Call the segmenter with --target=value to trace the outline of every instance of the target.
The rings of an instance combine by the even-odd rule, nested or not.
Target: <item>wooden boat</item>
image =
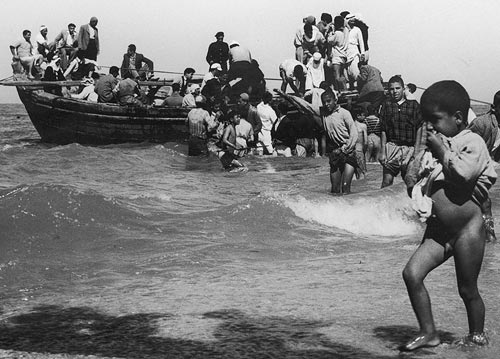
[[[16,86],[18,94],[27,111],[31,121],[38,132],[43,142],[59,144],[77,143],[97,145],[130,142],[155,142],[178,141],[188,137],[187,126],[185,122],[189,108],[144,106],[145,107],[129,106],[121,106],[117,104],[97,103],[62,97],[43,91],[41,81],[10,81],[1,85]],[[149,82],[144,85],[162,86],[171,84],[171,81]],[[64,85],[69,86],[79,84],[79,81],[64,81]],[[62,86],[62,82],[54,82],[55,86]],[[50,85],[52,82],[43,82],[43,85]]]
[[[25,107],[32,122],[44,142],[59,144],[66,144],[75,142],[83,144],[93,144],[97,145],[130,142],[161,142],[181,140],[187,137],[187,127],[185,120],[190,109],[178,107],[130,106],[121,106],[117,104],[109,104],[97,103],[61,97],[39,90],[18,86],[17,90],[20,98]]]
[[[96,145],[131,142],[152,142],[159,143],[171,141],[184,141],[188,136],[188,130],[186,120],[190,108],[174,107],[140,106],[122,106],[117,104],[97,103],[62,97],[43,91],[43,86],[52,84],[56,86],[67,85],[67,86],[78,85],[79,81],[48,82],[18,81],[0,83],[7,86],[15,86],[32,122],[43,142],[58,144],[78,143]],[[274,90],[289,101],[291,105],[302,113],[313,117],[316,122],[320,121],[305,104],[304,100]],[[144,81],[141,85],[153,86],[170,85],[172,81],[162,81],[158,82]]]

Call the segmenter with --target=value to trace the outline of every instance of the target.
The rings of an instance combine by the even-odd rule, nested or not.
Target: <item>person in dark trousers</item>
[[[223,41],[224,39],[224,32],[220,31],[215,34],[216,41],[210,44],[206,56],[206,60],[210,67],[214,63],[220,64],[224,73],[228,72],[229,47],[227,43]]]

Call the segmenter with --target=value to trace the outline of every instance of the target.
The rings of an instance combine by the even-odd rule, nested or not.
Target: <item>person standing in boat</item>
[[[220,31],[215,34],[216,41],[210,44],[207,52],[206,59],[207,63],[211,66],[212,64],[217,63],[221,65],[223,72],[227,72],[228,68],[229,52],[229,45],[224,41],[224,32]]]
[[[325,72],[324,70],[325,62],[320,52],[315,52],[308,62],[306,66],[307,68],[307,72],[305,86],[305,90],[308,91],[312,90],[314,88],[319,88],[321,83],[325,80]]]
[[[317,27],[318,29],[326,39],[327,35],[327,32],[329,28],[331,23],[333,22],[333,18],[331,14],[329,13],[322,13],[321,16],[321,20],[317,23]]]
[[[350,91],[355,89],[354,85],[359,74],[359,70],[358,65],[360,58],[361,54],[364,54],[365,50],[364,42],[362,33],[360,28],[354,26],[355,20],[354,14],[348,14],[345,18],[347,22],[347,27],[349,31],[349,36],[348,34],[349,41],[346,54],[347,54],[347,64],[346,62],[349,87]]]
[[[365,58],[366,63],[367,62],[369,61],[369,57],[368,32],[369,27],[365,22],[362,15],[359,13],[355,13],[354,16],[354,26],[355,26],[360,29],[362,35],[364,46],[365,51],[362,54]]]
[[[208,156],[208,132],[217,127],[217,123],[215,123],[209,113],[205,108],[206,101],[204,97],[200,95],[195,98],[197,108],[191,109],[186,120],[189,132],[188,149],[188,156],[198,156],[203,155]]]
[[[252,68],[252,57],[250,52],[247,48],[242,46],[236,41],[232,41],[229,47],[229,52],[230,66],[228,74],[228,80],[231,81],[237,78],[246,79],[251,72]]]
[[[314,32],[314,30],[319,31],[317,27],[316,26],[316,18],[313,16],[308,16],[304,18],[303,19],[303,23],[296,32],[294,39],[294,45],[296,50],[295,53],[295,59],[301,63],[305,65],[307,62],[304,60],[303,47],[302,48],[304,37],[304,25],[308,24],[312,26]]]
[[[139,78],[143,80],[152,75],[154,70],[154,65],[153,61],[149,59],[142,54],[136,52],[136,45],[131,43],[128,47],[127,52],[123,55],[123,59],[121,67],[121,74],[122,78],[130,78],[134,79]]]
[[[98,20],[96,17],[91,17],[89,23],[81,26],[78,33],[78,51],[84,53],[83,57],[92,60],[96,61],[99,53],[99,38],[97,26]]]
[[[304,24],[304,33],[302,41],[302,54],[303,64],[308,64],[314,53],[318,52],[323,53],[326,46],[326,40],[322,33],[315,27],[308,23]]]
[[[358,105],[365,107],[370,104],[378,111],[380,106],[385,100],[385,95],[382,76],[380,70],[373,66],[368,64],[363,53],[358,64],[359,68],[359,74],[356,80],[357,88],[359,92]]]
[[[349,44],[349,31],[345,25],[345,19],[341,16],[335,16],[333,24],[333,28],[329,32],[327,39],[328,43],[327,54],[327,66],[332,70],[324,75],[332,75],[334,88],[338,91],[344,91],[346,88],[346,79],[344,74],[347,61],[347,51]],[[327,78],[331,76],[327,76]]]

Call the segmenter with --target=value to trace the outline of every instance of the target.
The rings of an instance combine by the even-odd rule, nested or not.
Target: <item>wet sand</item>
[[[370,251],[370,240],[356,244],[357,249],[348,253],[339,253],[332,242],[324,241],[324,248],[317,248],[323,255],[298,260],[294,258],[266,259],[260,252],[248,253],[233,265],[228,263],[202,270],[194,262],[192,270],[172,273],[167,276],[138,273],[126,283],[110,286],[101,278],[97,283],[91,278],[73,278],[72,292],[48,292],[40,296],[26,294],[17,301],[5,302],[1,319],[0,349],[0,358],[81,358],[85,357],[154,358],[400,358],[427,357],[434,358],[496,358],[500,357],[499,332],[499,277],[498,245],[488,245],[480,279],[480,289],[487,308],[486,326],[491,343],[489,347],[470,350],[456,347],[452,343],[467,332],[466,313],[456,289],[453,260],[431,273],[426,282],[432,299],[435,318],[443,344],[434,348],[403,355],[397,348],[416,333],[417,325],[401,277],[401,271],[419,240],[398,239]]]

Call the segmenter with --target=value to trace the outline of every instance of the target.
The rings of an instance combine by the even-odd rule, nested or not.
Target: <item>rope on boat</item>
[[[161,73],[179,75],[183,75],[183,72],[174,72],[158,70],[154,70],[155,73]],[[493,105],[491,104],[493,103],[480,100],[472,99],[473,98],[469,99],[474,102],[483,104],[488,105]],[[283,79],[279,78],[273,78],[265,77],[263,78],[267,81],[280,81]],[[100,66],[100,67],[109,69],[112,66]],[[417,88],[422,90],[426,90],[426,88],[416,86]],[[204,76],[204,74],[196,74],[194,75],[200,76]]]
[[[470,98],[470,101],[487,105],[492,105],[492,103],[491,102],[481,101],[483,100],[478,100]],[[418,89],[426,91],[425,90],[427,89],[422,87],[417,86],[415,87]]]
[[[154,70],[153,72],[158,73],[170,74],[179,75],[183,75],[183,72],[174,72],[158,70]],[[263,79],[267,80],[280,81],[283,79],[279,78],[271,78],[266,77]],[[108,68],[108,69],[112,66],[108,66],[101,65],[98,67],[104,68]],[[201,77],[202,77],[205,75],[203,74],[194,74]]]
[[[183,72],[175,72],[158,70],[154,70],[155,73],[159,73],[179,75],[183,75]],[[13,75],[0,80],[0,85],[10,85],[7,83],[14,79]],[[163,80],[158,82],[150,84],[150,81],[144,81],[144,85],[169,85]],[[484,101],[471,98],[470,101],[491,106],[493,104],[490,102]],[[263,79],[268,80],[277,81],[281,81],[281,78],[270,78],[266,77]],[[45,85],[50,84],[60,84],[55,81],[49,83],[45,83]],[[419,86],[416,86],[416,88],[421,90],[425,90],[427,89]],[[109,69],[112,66],[100,66],[100,67]],[[195,74],[199,76],[204,76],[201,74]],[[28,84],[23,84],[26,85]]]
[[[9,80],[13,80],[14,76],[12,75],[8,77],[0,80],[0,84],[2,82],[8,81],[7,80],[11,81]]]

